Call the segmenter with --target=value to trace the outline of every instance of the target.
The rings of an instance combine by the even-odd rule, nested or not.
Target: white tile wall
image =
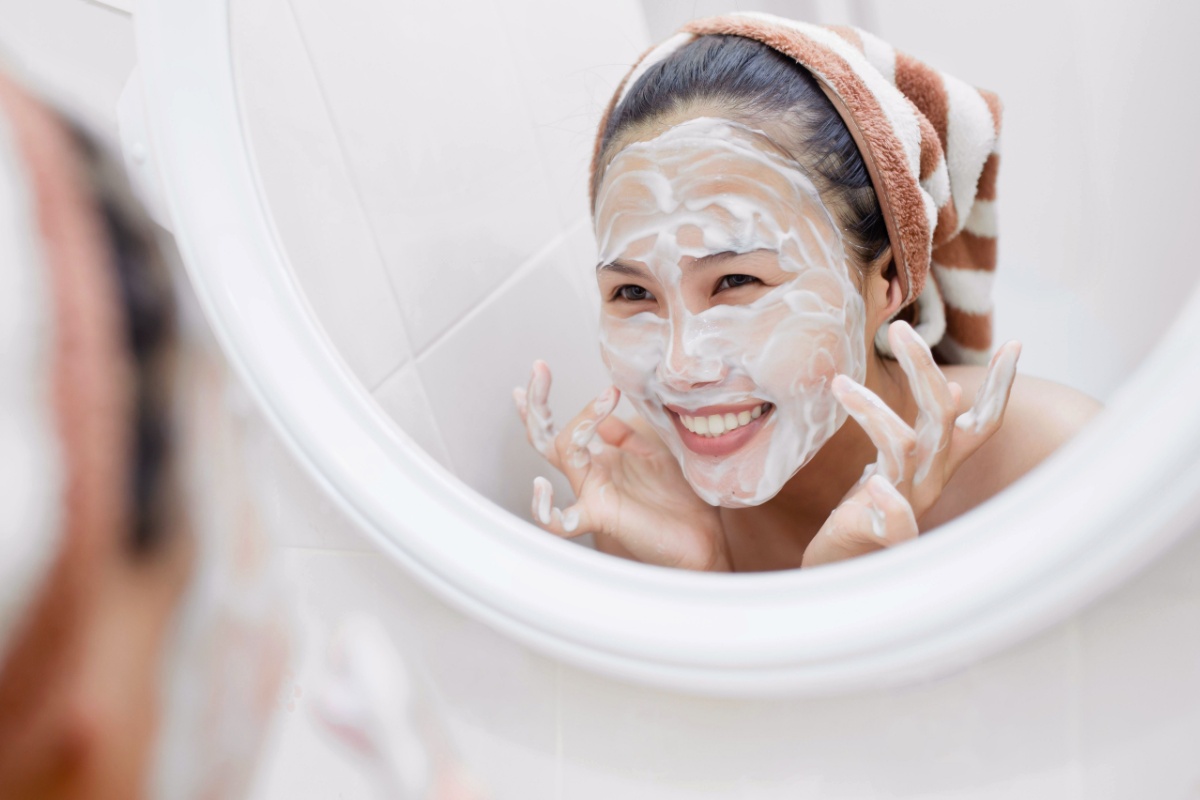
[[[5,69],[13,70],[44,92],[51,92],[57,100],[89,118],[116,141],[117,102],[126,81],[136,62],[133,26],[129,15],[85,0],[0,0],[0,59]]]
[[[668,37],[685,23],[693,19],[724,14],[733,11],[760,11],[786,17],[811,21],[825,21],[821,16],[821,0],[747,0],[740,2],[733,0],[641,0],[652,40],[658,42]]]
[[[1141,8],[1110,2],[1098,9],[1093,3],[1067,0],[1072,12],[1069,33],[1076,58],[1084,148],[1088,154],[1089,180],[1087,187],[1095,216],[1084,217],[1078,278],[1072,284],[1100,318],[1108,320],[1127,341],[1128,363],[1137,363],[1168,325],[1197,284],[1194,247],[1188,221],[1200,217],[1200,197],[1194,189],[1194,177],[1200,174],[1200,154],[1194,146],[1195,132],[1200,125],[1200,106],[1191,101],[1190,82],[1196,71],[1194,32],[1200,25],[1200,5],[1193,3],[1153,3]]]
[[[908,688],[832,698],[735,701],[704,699],[632,688],[564,668],[561,688],[565,798],[633,797],[864,798],[1076,798],[1077,775],[1073,755],[1073,651],[1063,630],[1054,630],[999,657],[946,678]]]
[[[1081,617],[1078,622],[1080,649],[1080,710],[1079,729],[1081,758],[1088,765],[1084,797],[1093,798],[1157,797],[1195,797],[1200,787],[1200,760],[1195,755],[1200,736],[1200,536],[1194,536],[1141,576]]]
[[[417,367],[457,473],[465,482],[509,510],[528,518],[532,479],[539,474],[551,478],[557,490],[570,498],[567,483],[529,446],[511,398],[512,387],[526,384],[534,358],[546,359],[555,377],[550,399],[558,421],[565,424],[609,384],[598,351],[593,247],[590,229],[582,223],[568,231],[417,359]]]
[[[366,387],[374,387],[411,355],[402,313],[379,254],[371,227],[347,169],[347,162],[287,0],[238,0],[231,7],[237,73],[252,146],[272,218],[295,274],[313,310],[341,356]]]
[[[570,225],[589,213],[587,198],[588,168],[600,118],[616,86],[647,45],[648,37],[638,0],[618,0],[602,3],[567,3],[550,0],[536,0],[532,2],[506,3],[500,19],[513,53],[522,96],[532,118],[540,162],[562,225]]]
[[[454,470],[443,436],[414,363],[409,362],[385,379],[374,392],[374,397],[387,414],[421,447],[447,469]]]
[[[497,7],[491,2],[474,2],[469,10],[455,4],[422,6],[419,15],[408,5],[356,0],[334,4],[320,0],[291,0],[348,161],[348,169],[365,208],[398,297],[414,349],[420,351],[551,239],[559,230],[554,201],[545,179],[530,111],[514,63],[514,48],[536,42],[510,43],[504,35]]]

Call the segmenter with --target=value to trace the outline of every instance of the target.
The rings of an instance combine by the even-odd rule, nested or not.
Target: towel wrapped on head
[[[740,13],[694,21],[641,57],[618,88],[601,123],[592,174],[599,168],[601,140],[609,118],[644,73],[698,36],[731,35],[753,39],[796,61],[810,72],[844,120],[864,159],[884,218],[906,306],[914,304],[914,326],[943,363],[987,364],[992,342],[992,279],[996,263],[995,195],[1002,105],[995,94],[970,86],[892,48],[877,37],[857,28],[817,26],[760,13]],[[889,354],[885,325],[876,339],[877,349]]]

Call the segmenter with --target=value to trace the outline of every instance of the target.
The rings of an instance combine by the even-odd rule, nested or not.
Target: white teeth
[[[679,415],[681,422],[686,429],[701,436],[710,438],[719,436],[745,425],[759,418],[769,408],[769,404],[764,403],[750,410],[744,410],[737,414],[729,413],[722,415],[713,414],[706,417],[700,416],[695,417],[683,415]]]

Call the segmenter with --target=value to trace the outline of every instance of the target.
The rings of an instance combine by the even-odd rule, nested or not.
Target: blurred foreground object
[[[4,497],[0,507],[0,797],[176,798],[240,796],[245,791],[282,669],[287,640],[272,554],[256,513],[245,448],[247,412],[235,402],[237,389],[193,307],[187,286],[158,242],[157,232],[130,193],[122,168],[95,136],[0,73],[0,465]]]

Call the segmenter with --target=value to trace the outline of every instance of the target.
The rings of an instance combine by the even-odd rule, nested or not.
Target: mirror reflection
[[[947,35],[960,27],[1020,28],[1019,14],[975,9],[933,22],[913,9],[862,3],[830,15],[806,3],[772,3],[777,18],[726,18],[676,30],[718,8],[630,3],[591,8],[480,10],[487,24],[466,26],[453,57],[437,57],[397,12],[373,7],[360,18],[313,3],[255,0],[235,6],[236,57],[255,158],[281,239],[314,312],[352,372],[417,444],[486,497],[557,535],[650,563],[706,569],[765,570],[824,563],[904,542],[976,507],[1033,469],[1082,427],[1167,323],[1159,314],[1128,336],[1101,322],[1122,308],[1120,293],[1084,280],[1088,268],[1114,258],[1083,233],[1092,205],[1061,211],[1097,180],[1089,151],[1074,140],[1096,80],[1067,102],[1042,80],[1049,64]],[[1145,291],[1168,302],[1170,277],[1150,277]],[[668,43],[630,74],[643,51]],[[413,81],[433,62],[437,79]]]

